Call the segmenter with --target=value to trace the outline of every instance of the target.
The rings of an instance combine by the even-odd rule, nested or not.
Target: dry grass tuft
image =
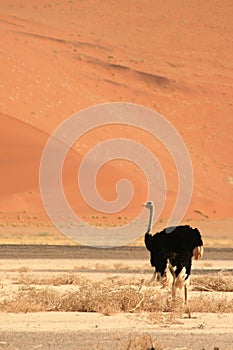
[[[157,340],[153,340],[151,336],[148,334],[130,334],[130,338],[125,341],[122,341],[120,349],[131,350],[163,350],[164,348],[161,343]]]
[[[21,273],[14,282],[20,285],[13,297],[4,297],[0,303],[0,310],[8,312],[28,312],[51,311],[99,312],[105,315],[109,315],[120,312],[135,313],[139,313],[142,311],[149,314],[148,320],[154,322],[162,322],[171,323],[184,312],[182,291],[177,291],[176,299],[174,300],[170,289],[163,289],[155,283],[151,284],[143,279],[134,277],[125,279],[124,277],[112,276],[107,278],[102,281],[93,281],[80,277],[76,274],[65,274],[56,276],[39,278],[28,274]],[[205,291],[233,291],[233,277],[229,275],[222,275],[203,277],[197,277],[193,278],[193,282],[192,289],[196,291],[204,291],[193,297],[190,292],[189,308],[191,312],[233,312],[233,307],[232,298],[227,298],[221,293],[210,293]],[[168,315],[164,320],[164,313]],[[72,284],[72,289],[68,286]],[[62,288],[64,285],[69,287]]]
[[[224,296],[217,297],[216,295],[206,295],[206,293],[203,293],[198,296],[192,299],[189,304],[189,309],[192,314],[192,312],[219,313],[232,313],[233,311],[233,306],[232,299],[227,298]]]
[[[16,269],[11,269],[8,271],[12,272],[15,272],[26,273],[30,271],[30,268],[27,266],[22,266]]]
[[[90,266],[90,264],[77,266],[77,265],[74,266],[74,270],[90,271],[94,270],[105,271],[129,271],[136,270],[140,271],[143,269],[150,269],[151,267],[152,266],[148,263],[146,263],[142,266],[141,264],[135,265],[137,264],[132,265],[126,264],[119,262],[115,262],[117,263],[108,264],[110,263],[97,263]]]
[[[9,300],[4,300],[0,305],[1,311],[14,312],[14,313],[25,312],[23,313],[32,312],[46,311],[55,310],[59,310],[61,300],[57,292],[51,289],[47,288],[39,290],[35,288],[29,287],[28,289],[24,289],[20,290],[14,298]]]
[[[14,283],[16,284],[25,285],[39,285],[52,286],[73,285],[81,285],[85,283],[86,283],[86,279],[78,276],[77,274],[70,274],[72,273],[59,275],[56,276],[38,277],[28,274],[21,273],[19,276],[14,279]]]
[[[70,274],[49,278],[36,278],[25,274],[21,274],[15,283],[20,283],[21,287],[12,299],[6,298],[0,305],[1,310],[10,312],[45,311],[51,310],[56,311],[100,312],[106,315],[112,314],[118,312],[136,312],[140,310],[151,311],[166,311],[170,309],[170,300],[159,290],[155,293],[154,288],[146,288],[142,289],[143,280],[136,283],[122,278],[108,278],[100,282],[95,282],[81,278],[77,276]],[[60,286],[66,284],[71,284],[75,285],[75,291],[62,292],[57,289],[55,290],[54,286]],[[36,285],[40,285],[39,289]],[[45,285],[44,289],[41,285]]]
[[[192,290],[201,291],[208,291],[229,292],[233,292],[233,276],[227,273],[222,272],[214,275],[202,276],[193,276],[192,279]]]

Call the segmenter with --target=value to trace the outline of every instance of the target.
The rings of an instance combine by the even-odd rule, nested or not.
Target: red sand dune
[[[233,3],[229,0],[221,4],[217,1],[167,2],[160,1],[152,2],[109,1],[105,4],[98,0],[79,1],[39,2],[2,0],[0,18],[0,119],[1,157],[0,210],[4,218],[6,214],[10,217],[23,212],[35,214],[42,218],[45,214],[40,196],[38,177],[40,158],[45,144],[50,134],[62,121],[83,108],[104,102],[123,101],[141,104],[157,111],[170,121],[182,136],[189,150],[194,170],[194,189],[193,196],[186,218],[206,218],[215,219],[232,217],[232,188],[233,184],[232,157],[233,74],[232,65],[233,48],[231,44],[233,29]],[[85,153],[91,146],[110,137],[133,137],[149,147],[160,160],[167,179],[168,187],[167,201],[162,217],[168,217],[176,197],[177,181],[174,165],[167,152],[145,133],[127,135],[128,130],[111,129],[107,134],[98,130],[83,136],[78,144],[87,146],[80,152],[74,149],[64,165],[63,180],[67,198],[78,212],[92,214],[81,198],[76,185],[77,167]],[[113,162],[107,166],[98,179],[99,192],[107,199],[111,200],[115,198],[114,182],[123,177],[129,178],[135,186],[135,198],[124,214],[133,217],[138,210],[138,204],[146,198],[145,177],[131,165]]]

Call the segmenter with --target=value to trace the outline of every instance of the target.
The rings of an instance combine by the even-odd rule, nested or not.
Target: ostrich
[[[199,260],[203,254],[203,244],[199,230],[196,228],[194,229],[187,225],[166,228],[162,231],[157,233],[154,235],[150,234],[154,215],[154,206],[153,202],[149,201],[143,205],[150,210],[150,214],[148,228],[145,237],[145,242],[146,248],[150,251],[151,257],[150,261],[152,266],[155,267],[154,278],[157,277],[157,279],[162,281],[163,286],[172,286],[173,294],[174,297],[176,288],[180,288],[184,287],[185,304],[187,304],[187,285],[189,281],[189,277],[191,272],[192,257]]]

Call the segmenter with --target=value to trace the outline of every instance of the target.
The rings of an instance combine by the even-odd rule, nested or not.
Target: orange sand
[[[222,4],[217,1],[168,2],[118,1],[111,0],[104,4],[101,0],[75,1],[49,1],[2,0],[0,16],[0,121],[0,152],[1,156],[0,169],[0,220],[10,222],[20,215],[28,225],[35,216],[41,223],[47,220],[39,192],[39,167],[41,154],[51,132],[63,121],[77,111],[95,104],[116,101],[132,102],[152,108],[169,120],[183,137],[191,156],[194,172],[194,193],[185,219],[205,219],[215,220],[232,217],[232,189],[233,183],[232,160],[233,71],[232,66],[233,3],[229,0]],[[167,152],[146,134],[141,132],[137,135],[131,130],[119,130],[112,128],[107,135],[99,129],[83,136],[80,145],[86,144],[88,150],[91,146],[110,137],[120,137],[131,136],[149,147],[159,159],[165,172],[168,186],[168,196],[162,217],[167,218],[176,199],[177,181],[174,165]],[[135,195],[131,204],[122,214],[131,219],[139,210],[139,204],[146,198],[147,192],[144,175],[131,164],[120,163],[116,161],[107,165],[97,180],[100,192],[106,199],[113,200],[116,194],[113,184],[124,176],[132,181],[135,187]],[[86,150],[71,150],[64,167],[63,181],[67,198],[77,212],[89,216],[94,214],[81,199],[76,183],[77,169]]]

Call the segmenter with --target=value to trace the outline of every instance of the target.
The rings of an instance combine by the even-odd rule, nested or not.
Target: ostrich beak
[[[147,203],[145,202],[141,205],[145,207]]]

